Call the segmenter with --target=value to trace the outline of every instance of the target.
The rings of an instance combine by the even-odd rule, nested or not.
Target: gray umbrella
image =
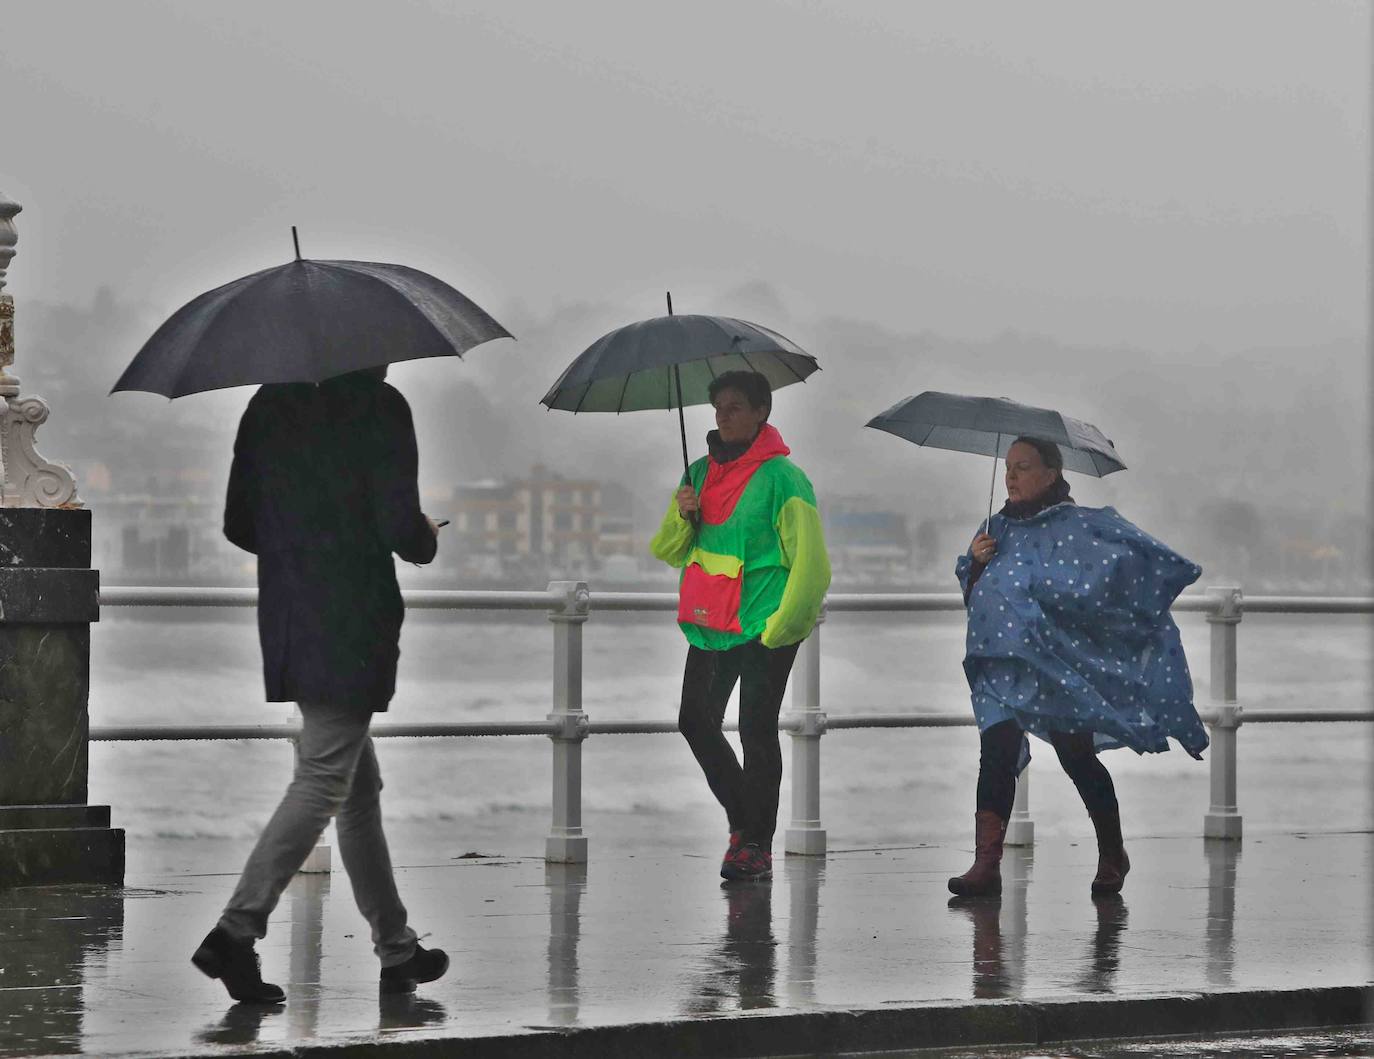
[[[866,426],[892,433],[919,445],[994,456],[993,488],[995,492],[996,460],[1004,455],[1018,436],[1030,436],[1053,442],[1060,448],[1066,469],[1100,478],[1126,467],[1108,438],[1094,425],[1062,415],[1057,411],[1019,404],[1006,398],[977,397],[928,391],[905,399],[869,421]],[[990,494],[989,519],[993,500]]]
[[[669,296],[669,315],[625,325],[599,338],[572,362],[540,402],[550,408],[581,412],[617,412],[650,409],[678,409],[684,460],[687,464],[685,429],[681,408],[709,402],[708,384],[717,376],[730,370],[753,370],[766,376],[773,390],[802,380],[820,368],[815,358],[783,336],[760,325],[733,318],[701,315],[673,315]]]
[[[459,356],[472,347],[495,338],[512,337],[493,318],[454,288],[423,272],[401,265],[358,261],[302,260],[298,250],[296,261],[244,277],[196,297],[164,322],[138,353],[110,392],[138,389],[171,397],[226,387],[287,382],[315,382],[360,369],[433,356]]]

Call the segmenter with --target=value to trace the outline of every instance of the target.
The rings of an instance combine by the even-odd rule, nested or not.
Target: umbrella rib
[[[752,364],[743,350],[740,350],[738,354],[752,372],[762,374]]]
[[[779,351],[781,355],[778,358],[783,365],[795,376],[799,382],[805,383],[806,379],[792,367],[789,360],[785,359],[786,351]]]
[[[461,299],[464,311],[470,310],[479,325],[484,320],[499,333],[480,338],[461,352],[455,350],[454,354],[460,359],[478,345],[500,338],[515,338],[503,326],[464,294],[435,277],[404,266],[394,266],[384,263],[341,261],[315,262],[372,279],[402,296],[433,329],[446,344],[453,345],[452,339],[429,309],[429,299],[434,293],[426,288],[426,298],[414,298],[401,281],[409,280],[419,287],[424,287],[423,279],[433,280],[442,288],[447,288]],[[465,317],[463,324],[464,330],[477,335],[484,332]],[[384,265],[380,271],[366,266],[373,265]],[[406,273],[414,273],[417,278],[412,280]]]
[[[198,328],[197,343],[202,341],[234,298],[239,297],[243,291],[255,286],[275,270],[271,269],[264,269],[256,273],[221,286],[217,291],[236,284],[242,281],[243,285],[238,287],[231,293],[226,295],[213,308],[207,321]],[[189,350],[188,355],[177,368],[175,372],[176,383],[171,388],[179,389],[180,379],[188,368]],[[182,396],[199,391],[189,390],[172,396]]]
[[[625,397],[630,379],[634,373],[627,372],[620,397],[615,411],[619,413],[623,410]]]
[[[573,410],[574,415],[578,414],[592,387],[593,383],[589,381],[585,386],[583,392],[580,396],[577,404]]]

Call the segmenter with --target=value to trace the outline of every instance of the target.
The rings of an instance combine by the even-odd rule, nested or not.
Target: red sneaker
[[[736,859],[743,844],[743,837],[740,831],[731,831],[728,847],[723,859],[721,869],[722,878],[731,878],[727,871]]]
[[[772,879],[772,851],[763,851],[758,844],[750,842],[741,847],[733,860],[722,866],[721,875],[728,880],[737,881],[759,881]]]

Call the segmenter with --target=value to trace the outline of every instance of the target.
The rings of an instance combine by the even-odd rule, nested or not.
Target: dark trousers
[[[1015,794],[1016,772],[1023,732],[1015,720],[1007,720],[991,726],[981,733],[981,752],[977,791],[977,809],[991,810],[1004,820],[1010,818]],[[1113,781],[1094,751],[1091,733],[1071,733],[1051,731],[1050,738],[1062,767],[1071,779],[1090,813],[1116,812],[1118,808]]]
[[[725,809],[731,831],[741,831],[746,842],[754,842],[769,851],[776,826],[782,766],[778,719],[787,681],[799,644],[769,650],[756,640],[725,651],[709,651],[690,646],[685,666],[679,725],[705,775],[713,794]],[[722,729],[727,703],[737,681],[740,685],[739,723],[744,759],[742,767]]]

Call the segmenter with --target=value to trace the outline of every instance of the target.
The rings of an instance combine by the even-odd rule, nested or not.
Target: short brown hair
[[[713,406],[719,394],[725,390],[735,390],[745,397],[751,408],[771,410],[771,387],[766,377],[759,372],[746,370],[731,370],[713,378],[708,387],[709,400]]]

